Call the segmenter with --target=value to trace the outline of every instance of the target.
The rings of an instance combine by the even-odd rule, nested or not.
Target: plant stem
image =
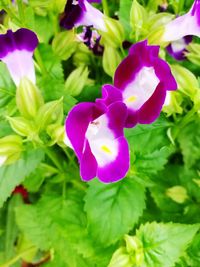
[[[104,13],[105,15],[109,16],[109,10],[107,0],[102,0],[102,2]]]
[[[46,148],[45,151],[47,155],[55,165],[58,169],[59,171],[63,172],[63,167],[58,158],[56,153],[55,152],[52,148]]]
[[[15,263],[21,258],[32,251],[36,250],[35,249],[35,247],[30,247],[30,248],[24,251],[17,255],[13,258],[7,262],[1,265],[0,266],[1,267],[8,267],[13,266],[14,262]]]
[[[43,61],[42,58],[38,49],[36,49],[34,54],[35,56],[35,58],[41,70],[41,71],[45,77],[48,73],[48,72],[44,64],[43,65]]]
[[[25,18],[23,6],[22,0],[17,0],[18,9],[19,13],[20,20],[22,25],[25,26],[26,22],[25,24]]]

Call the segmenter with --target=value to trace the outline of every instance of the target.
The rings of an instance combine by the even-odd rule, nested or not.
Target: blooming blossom
[[[158,57],[159,46],[148,46],[146,41],[142,41],[132,46],[129,51],[129,55],[123,60],[116,70],[114,78],[114,86],[110,85],[103,85],[102,98],[96,101],[108,105],[116,101],[121,101],[126,104],[128,110],[128,114],[125,126],[128,128],[132,127],[138,123],[146,124],[151,123],[158,117],[160,113],[165,100],[167,90],[176,90],[177,86],[176,82],[167,63]]]
[[[107,107],[97,103],[81,103],[77,105],[70,111],[65,123],[67,137],[77,156],[80,164],[80,175],[84,181],[88,181],[97,176],[101,182],[108,183],[118,181],[125,176],[129,168],[129,151],[128,144],[123,134],[123,129],[127,113],[127,107],[121,102],[116,102]]]
[[[104,20],[104,14],[90,4],[91,2],[95,2],[98,3],[102,1],[98,0],[89,0],[91,1],[83,0],[68,0],[65,7],[64,13],[62,17],[60,22],[61,26],[69,30],[73,28],[73,27],[77,27],[82,25],[85,26],[91,26],[91,25],[95,28],[106,32],[106,28]]]
[[[8,30],[6,34],[0,34],[0,58],[6,65],[14,82],[18,86],[22,77],[26,77],[34,83],[36,79],[35,76],[34,64],[32,56],[34,51],[38,44],[38,40],[35,33],[25,28],[21,28],[15,32]]]
[[[104,48],[101,44],[100,46],[100,41],[101,37],[96,30],[92,29],[92,26],[87,26],[83,28],[83,32],[78,35],[78,39],[82,41],[90,50],[92,50],[95,55],[102,55],[103,53]]]
[[[167,52],[173,57],[177,60],[184,60],[185,58],[185,52],[187,52],[187,48],[188,44],[192,41],[192,37],[193,36],[189,35],[178,40],[171,42],[166,48]]]
[[[189,12],[182,16],[180,16],[168,23],[165,27],[165,29],[163,37],[162,36],[163,41],[169,42],[178,40],[186,36],[191,35],[197,36],[200,37],[200,0],[195,0]]]

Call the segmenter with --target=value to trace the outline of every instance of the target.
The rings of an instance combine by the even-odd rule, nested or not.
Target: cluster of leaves
[[[71,107],[80,101],[92,101],[100,95],[101,84],[112,83],[112,76],[117,65],[127,52],[121,47],[105,43],[104,57],[97,57],[85,46],[77,40],[75,30],[71,31],[61,30],[59,26],[59,17],[63,10],[66,0],[29,0],[27,5],[18,0],[16,6],[8,0],[0,0],[0,9],[5,9],[3,23],[0,27],[2,33],[8,28],[27,27],[35,32],[41,42],[34,56],[37,75],[37,84],[45,103],[31,123],[41,122],[48,115],[43,128],[34,135],[23,136],[23,150],[19,158],[10,164],[0,167],[0,267],[18,266],[73,267],[161,267],[198,267],[200,263],[199,247],[200,243],[199,225],[200,221],[200,172],[199,168],[200,158],[200,140],[199,95],[200,85],[198,80],[199,62],[194,53],[200,51],[198,42],[193,43],[187,56],[188,60],[180,64],[167,56],[163,46],[160,54],[171,63],[173,73],[178,83],[179,90],[174,94],[173,105],[165,109],[158,120],[150,125],[139,125],[125,133],[130,145],[131,155],[131,168],[126,178],[117,183],[105,185],[95,179],[87,184],[80,180],[78,165],[72,150],[64,145],[62,131],[64,119]],[[179,14],[185,13],[194,1],[182,1],[170,0],[167,13],[159,13],[159,6],[166,2],[161,0],[146,0],[142,1],[130,0],[112,1],[109,7],[110,16],[119,15],[119,21],[124,31],[124,39],[132,43],[147,38],[150,44],[159,43],[159,34],[164,24],[172,18],[174,13]],[[4,64],[0,62],[0,137],[21,133],[14,123],[13,118],[25,119],[16,104],[16,89]],[[28,191],[28,198],[14,192],[17,185],[22,185]]]

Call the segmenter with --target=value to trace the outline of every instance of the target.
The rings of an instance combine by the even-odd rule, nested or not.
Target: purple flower
[[[84,181],[88,181],[95,177],[98,177],[100,181],[106,183],[115,182],[123,178],[126,174],[129,168],[129,151],[128,144],[123,134],[123,129],[127,113],[127,107],[121,102],[116,102],[107,107],[97,103],[81,103],[77,105],[70,111],[65,123],[67,137],[78,158],[80,165],[80,175]]]
[[[177,85],[175,80],[171,73],[170,68],[166,62],[158,57],[159,46],[148,46],[146,41],[142,41],[132,46],[129,51],[129,55],[123,60],[116,70],[114,78],[114,86],[108,85],[104,85],[102,95],[102,99],[98,99],[97,102],[103,103],[107,106],[116,101],[121,101],[126,104],[128,111],[127,119],[125,125],[128,129],[139,123],[146,124],[151,123],[159,116],[165,100],[167,90],[177,90]]]
[[[69,30],[73,28],[73,27],[77,27],[82,25],[85,26],[91,26],[91,25],[95,28],[106,32],[106,28],[104,20],[104,15],[97,9],[92,6],[89,2],[101,2],[98,0],[94,1],[80,0],[68,0],[65,7],[64,13],[59,24],[63,27]]]
[[[189,12],[182,16],[180,16],[168,23],[165,27],[165,31],[163,37],[163,41],[169,42],[181,39],[182,37],[190,35],[194,35],[200,37],[200,0],[195,0],[193,5],[189,11]]]
[[[166,48],[167,52],[173,57],[177,60],[184,60],[186,58],[185,53],[186,51],[187,53],[187,47],[190,42],[192,42],[192,36],[188,35],[178,40],[171,42]]]
[[[92,29],[92,26],[87,26],[83,28],[83,32],[78,35],[78,39],[79,39],[91,50],[92,50],[95,55],[102,55],[103,53],[104,48],[101,44],[100,46],[100,41],[101,37],[96,30]]]
[[[38,44],[38,40],[35,33],[25,28],[21,28],[15,32],[8,30],[6,34],[0,34],[0,59],[6,64],[14,83],[18,86],[20,82],[21,78],[26,77],[34,83],[36,79],[35,76],[34,63],[32,57],[34,51]]]

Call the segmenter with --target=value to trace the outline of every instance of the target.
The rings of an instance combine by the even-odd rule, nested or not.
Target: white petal
[[[156,75],[153,67],[144,67],[136,74],[136,78],[129,84],[128,85],[123,92],[123,101],[127,106],[129,108],[135,110],[139,109],[153,94],[159,82],[159,80]]]
[[[163,36],[161,40],[169,42],[174,41],[180,39],[185,36],[190,35],[200,36],[200,26],[198,25],[196,15],[192,16],[190,12],[186,14],[177,18],[170,22],[165,26],[165,31]]]
[[[32,57],[32,52],[31,52],[24,50],[15,50],[15,51],[8,53],[2,60],[7,66],[8,69],[13,80],[17,87],[20,83],[21,78],[26,77],[35,84],[36,82],[35,74],[34,63]]]
[[[108,126],[108,120],[106,116],[107,115],[103,115],[91,123],[89,125],[86,133],[86,137],[89,143],[92,153],[96,159],[99,166],[103,167],[114,161],[117,157],[118,153],[118,143],[115,139],[114,135]]]
[[[187,45],[184,39],[185,38],[182,38],[176,41],[173,41],[171,44],[172,49],[174,53],[180,52],[184,50],[185,49]]]
[[[163,107],[166,106],[170,105],[171,101],[171,91],[167,91],[166,94],[165,103],[164,101]]]
[[[64,136],[64,141],[63,139],[64,144],[72,149],[73,149],[73,147],[65,131]]]
[[[86,1],[84,3],[86,8],[86,12],[84,12],[83,16],[76,25],[78,26],[81,25],[89,26],[93,25],[93,27],[99,30],[106,31],[107,31],[106,26],[104,20],[104,14],[99,11],[98,9],[94,8],[91,4]]]

